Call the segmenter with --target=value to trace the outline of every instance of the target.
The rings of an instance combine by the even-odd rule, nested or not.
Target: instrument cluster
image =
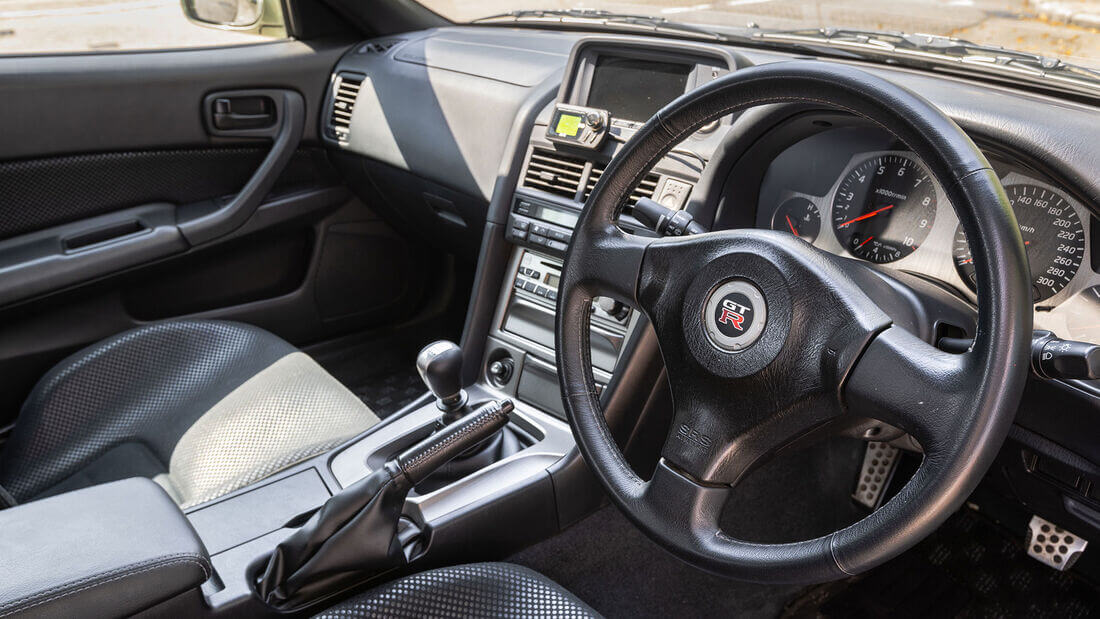
[[[789,233],[827,251],[934,278],[950,285],[971,301],[976,301],[976,278],[968,240],[942,188],[915,154],[896,149],[841,151],[846,159],[837,161],[837,145],[859,145],[860,140],[842,140],[828,148],[818,143],[819,155],[833,158],[831,162],[806,161],[807,151],[776,159],[771,165],[795,169],[768,170],[760,195],[755,225]],[[1048,329],[1065,338],[1100,343],[1100,275],[1093,269],[1090,242],[1092,213],[1064,190],[1018,166],[993,163],[1018,220],[1030,265],[1036,329]]]

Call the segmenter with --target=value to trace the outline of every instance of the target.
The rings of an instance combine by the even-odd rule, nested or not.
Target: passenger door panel
[[[269,329],[298,344],[400,320],[419,308],[438,260],[415,250],[348,191],[318,140],[319,114],[331,71],[348,44],[285,41],[248,46],[174,51],[0,58],[0,94],[5,110],[0,122],[0,244],[0,374],[0,425],[11,419],[37,377],[68,352],[135,325],[182,316],[243,320]]]

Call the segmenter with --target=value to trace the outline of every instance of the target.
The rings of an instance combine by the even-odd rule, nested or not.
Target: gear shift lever
[[[462,387],[461,371],[462,367],[462,349],[449,340],[439,340],[424,347],[417,356],[416,365],[421,378],[436,397],[436,405],[443,413],[440,421],[441,425],[446,425],[463,416],[468,399],[467,393]]]
[[[434,428],[436,432],[472,414],[471,410],[480,410],[482,402],[470,403],[468,394],[463,387],[461,374],[463,357],[461,348],[451,341],[439,340],[424,347],[417,356],[417,369],[423,381],[436,398],[436,406],[442,413]],[[475,444],[446,464],[440,467],[431,478],[417,486],[417,492],[426,493],[444,486],[497,462],[522,449],[522,444],[515,433],[504,427]]]

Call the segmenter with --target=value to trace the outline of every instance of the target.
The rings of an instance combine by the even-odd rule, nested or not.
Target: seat
[[[416,574],[387,583],[343,602],[317,615],[318,619],[390,618],[446,618],[461,617],[473,619],[486,618],[580,618],[601,617],[598,613],[571,593],[548,578],[527,568],[508,563],[479,563],[441,568]]]
[[[303,352],[268,332],[249,325],[220,321],[173,321],[153,324],[118,334],[69,356],[41,378],[28,397],[0,459],[0,485],[21,502],[110,481],[139,476],[153,478],[183,509],[206,502],[262,479],[289,466],[330,449],[378,422],[378,417],[352,393]]]

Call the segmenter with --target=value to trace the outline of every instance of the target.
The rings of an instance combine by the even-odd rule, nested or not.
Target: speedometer
[[[907,156],[890,154],[871,157],[858,165],[845,177],[838,188],[833,201],[833,229],[839,242],[855,256],[880,264],[898,260],[914,252],[926,238],[934,222],[936,211],[936,192],[930,177],[919,164]]]
[[[1024,241],[1032,279],[1033,302],[1037,303],[1056,295],[1072,280],[1081,264],[1086,249],[1083,225],[1074,207],[1061,195],[1047,188],[1033,184],[1013,184],[1005,187]],[[960,276],[972,290],[976,290],[976,273],[967,239],[960,225],[956,233],[954,248],[954,260]]]

